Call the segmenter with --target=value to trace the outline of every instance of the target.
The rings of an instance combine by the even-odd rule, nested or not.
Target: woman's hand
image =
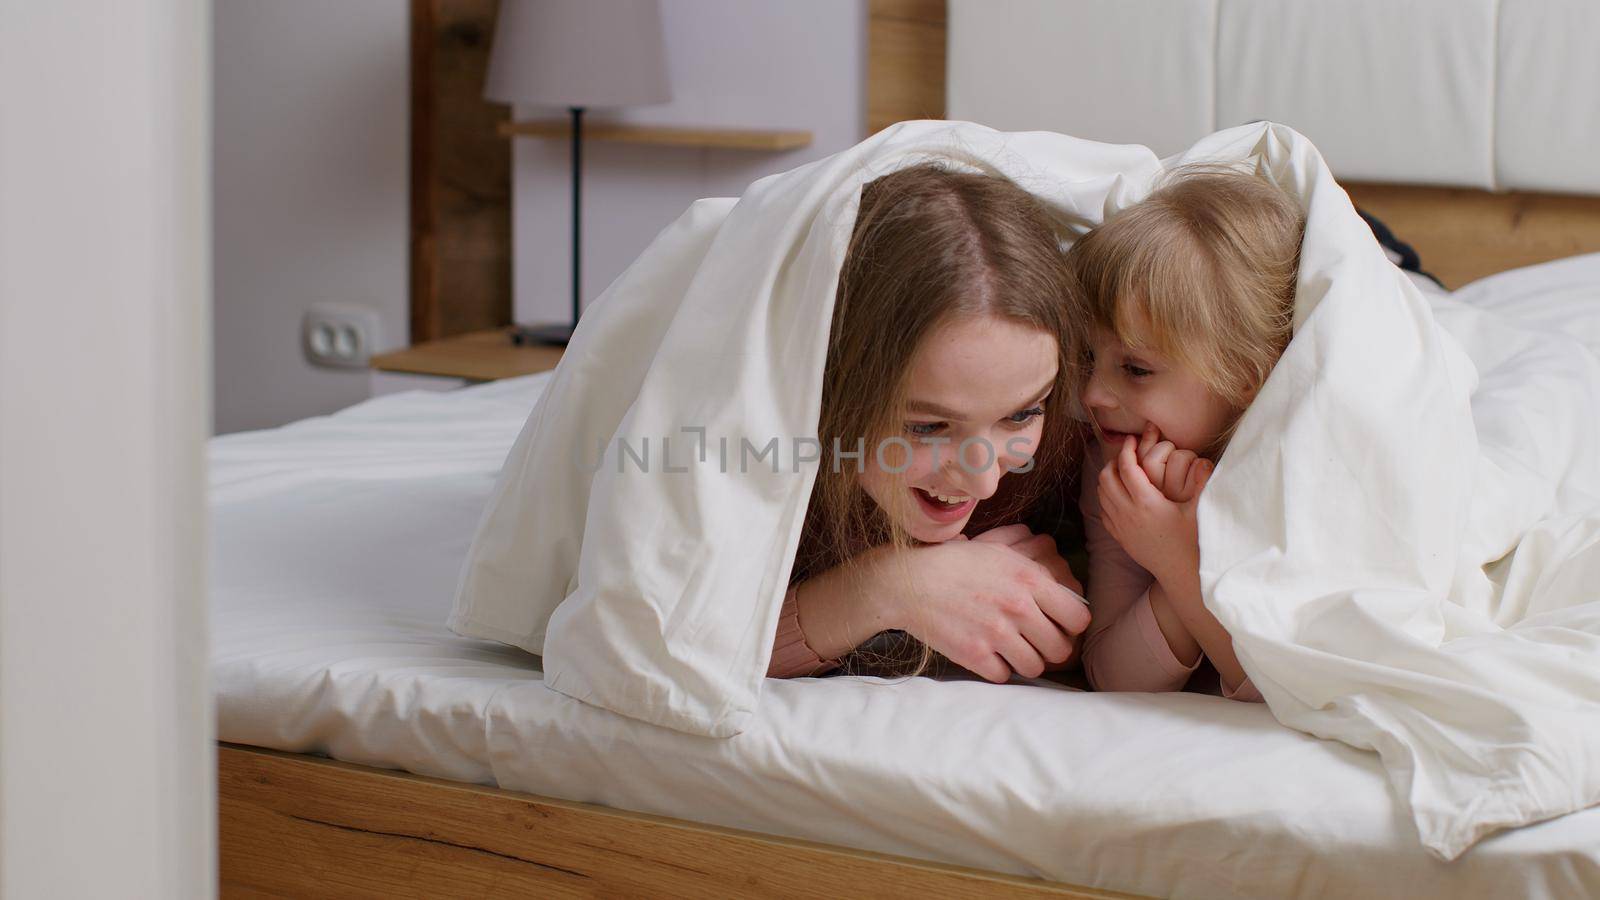
[[[1103,520],[1108,531],[1131,557],[1164,584],[1173,585],[1193,580],[1200,564],[1196,512],[1199,496],[1212,471],[1210,465],[1191,464],[1185,471],[1181,494],[1188,497],[1181,504],[1168,498],[1140,461],[1134,439],[1126,438],[1119,453],[1102,468],[1097,485]],[[1171,459],[1156,459],[1158,444],[1152,446],[1149,456],[1166,482],[1165,463]]]
[[[1021,524],[988,531],[970,540],[959,540],[907,550],[902,567],[889,554],[879,559],[878,577],[884,579],[882,598],[896,598],[887,617],[901,628],[960,666],[998,684],[1007,681],[1013,672],[1031,678],[1070,659],[1076,639],[1089,625],[1089,610],[1081,598],[1081,587],[1047,535],[1035,535]]]
[[[975,536],[974,541],[1000,543],[1045,566],[1058,583],[1080,596],[1084,596],[1083,586],[1073,573],[1065,559],[1060,555],[1054,538],[1049,535],[1033,533],[1026,525],[1015,524],[992,529]]]

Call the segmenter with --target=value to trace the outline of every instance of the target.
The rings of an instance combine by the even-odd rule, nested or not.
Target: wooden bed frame
[[[794,896],[1115,898],[1131,896],[628,812],[345,763],[323,758],[223,743],[218,748],[220,863],[223,896],[379,896],[391,898],[603,896],[648,897]]]
[[[379,896],[392,897],[507,896],[794,896],[839,895],[1007,897],[1036,896],[1102,898],[1127,895],[681,821],[251,747],[221,743],[218,753],[221,889],[225,896]],[[1355,200],[1418,249],[1424,266],[1453,288],[1483,275],[1579,253],[1600,252],[1600,198],[1390,185],[1346,185]],[[945,0],[869,0],[868,111],[872,130],[905,118],[940,118],[944,112]]]

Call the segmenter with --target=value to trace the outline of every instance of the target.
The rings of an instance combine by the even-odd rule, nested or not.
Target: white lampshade
[[[500,103],[595,108],[656,104],[670,100],[660,8],[657,0],[501,0],[484,97]]]

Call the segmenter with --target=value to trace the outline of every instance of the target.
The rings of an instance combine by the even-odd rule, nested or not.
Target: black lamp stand
[[[583,107],[570,107],[571,127],[572,198],[571,205],[572,218],[571,317],[570,323],[555,323],[530,326],[517,326],[512,333],[512,342],[517,345],[539,344],[564,346],[568,343],[575,328],[580,314],[581,238],[581,189],[582,123]]]

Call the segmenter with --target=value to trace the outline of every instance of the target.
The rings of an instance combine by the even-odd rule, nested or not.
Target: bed
[[[838,888],[1049,891],[1043,884],[997,878],[996,873],[1165,895],[1569,895],[1600,880],[1600,809],[1494,837],[1453,865],[1424,854],[1391,798],[1374,756],[1278,727],[1265,708],[1202,695],[1099,695],[1043,681],[998,687],[965,680],[837,678],[768,682],[759,726],[726,742],[699,738],[618,717],[544,688],[536,656],[451,634],[442,625],[473,527],[501,460],[548,377],[548,373],[446,392],[412,392],[379,397],[329,416],[214,440],[212,448],[214,674],[221,748],[223,877],[229,888],[302,892],[480,893],[458,878],[483,866],[481,892],[529,885],[672,894],[640,857],[669,869],[684,891],[792,893],[819,885],[806,858],[833,872]],[[1557,323],[1600,308],[1600,254],[1488,278],[1461,295]],[[345,764],[251,748],[326,755]],[[1598,315],[1583,338],[1600,347]]]
[[[847,894],[1266,896],[1572,896],[1600,886],[1600,809],[1492,837],[1452,865],[1427,856],[1388,794],[1375,757],[1278,727],[1265,709],[1202,695],[1093,695],[1043,681],[997,687],[960,680],[839,678],[766,683],[759,726],[725,742],[691,737],[607,714],[544,688],[536,656],[451,634],[443,625],[461,560],[495,472],[547,376],[535,376],[448,392],[396,394],[276,430],[223,437],[212,443],[214,681],[218,710],[221,873],[225,894],[384,896]],[[1458,186],[1355,184],[1351,193],[1421,251],[1424,263],[1453,288],[1496,271],[1600,249],[1600,199]],[[949,32],[943,2],[872,2],[871,112],[882,120],[945,113],[945,52],[958,68],[972,32]],[[1600,255],[1506,273],[1468,286],[1462,296],[1558,323],[1600,323]],[[949,84],[958,104],[971,83]],[[957,26],[974,5],[955,4]]]

